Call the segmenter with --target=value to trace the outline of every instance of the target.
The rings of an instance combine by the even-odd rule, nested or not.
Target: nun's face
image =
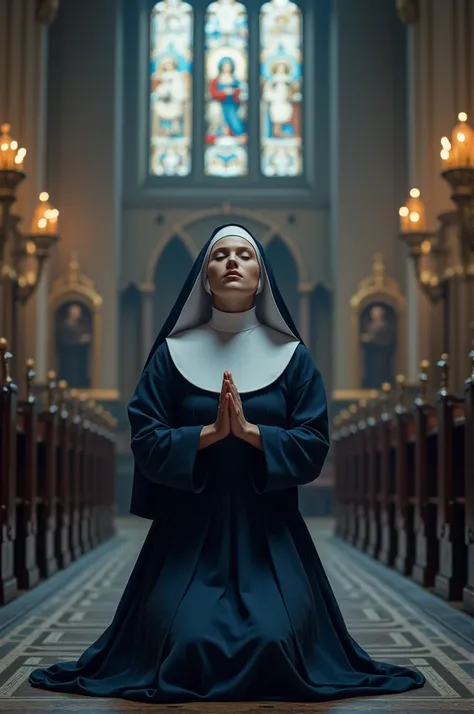
[[[243,238],[232,236],[220,239],[213,247],[208,265],[208,276],[210,287],[215,299],[219,302],[219,309],[226,309],[226,302],[230,309],[240,297],[246,302],[252,302],[257,289],[260,272],[260,267],[253,246]]]

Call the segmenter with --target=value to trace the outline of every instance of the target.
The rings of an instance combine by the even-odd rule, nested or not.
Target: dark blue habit
[[[227,701],[264,700],[313,702],[350,697],[399,693],[424,685],[424,676],[415,670],[371,659],[349,634],[310,534],[298,508],[298,487],[318,477],[329,448],[327,408],[322,378],[303,342],[299,345],[286,369],[275,382],[261,390],[241,395],[246,420],[259,426],[263,450],[258,449],[232,435],[198,452],[201,427],[215,421],[219,396],[190,384],[176,369],[164,340],[176,322],[187,295],[183,291],[153,349],[128,408],[136,466],[132,512],[154,519],[111,624],[76,662],[61,663],[31,672],[30,683],[52,691],[162,703],[193,701]],[[269,277],[280,312],[297,335],[270,271]],[[207,243],[187,279],[187,294],[199,272]],[[268,271],[263,247],[258,246]]]

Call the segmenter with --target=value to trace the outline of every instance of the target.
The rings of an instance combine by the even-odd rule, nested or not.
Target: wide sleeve
[[[288,411],[289,417],[288,428],[258,424],[260,431],[264,465],[254,476],[253,485],[256,492],[262,494],[287,489],[312,482],[319,476],[329,449],[329,433],[326,395],[321,375],[314,366],[311,376],[303,381],[294,392],[290,392],[288,399]]]
[[[189,492],[200,493],[205,488],[206,473],[202,466],[198,451],[200,432],[204,426],[182,426],[174,429],[171,424],[172,398],[172,386],[147,367],[143,373],[136,389],[128,405],[128,415],[131,427],[131,446],[137,465],[145,477],[158,484]]]

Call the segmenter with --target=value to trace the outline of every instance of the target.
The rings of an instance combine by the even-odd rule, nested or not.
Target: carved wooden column
[[[142,364],[144,364],[147,358],[153,343],[154,334],[153,333],[153,298],[155,290],[155,285],[152,283],[144,283],[139,286],[139,288],[141,295],[141,356]]]

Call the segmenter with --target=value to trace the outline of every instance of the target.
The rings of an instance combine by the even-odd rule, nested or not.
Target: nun
[[[262,245],[241,225],[226,225],[215,230],[198,255],[173,308],[153,346],[128,408],[135,467],[130,513],[153,521],[110,626],[75,662],[63,662],[31,672],[30,684],[51,691],[161,703],[213,701],[284,701],[315,702],[359,696],[398,694],[424,685],[424,675],[413,669],[372,659],[349,634],[313,542],[298,507],[298,486],[314,481],[320,473],[329,449],[327,405],[322,377],[295,326],[277,286]]]

